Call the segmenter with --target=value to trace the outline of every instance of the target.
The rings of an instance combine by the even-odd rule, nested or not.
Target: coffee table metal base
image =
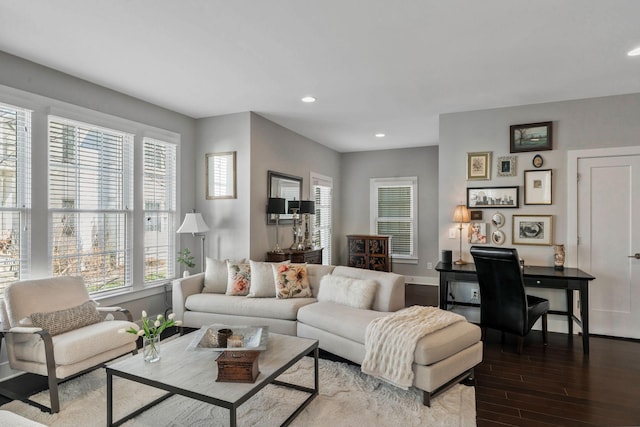
[[[158,382],[135,376],[106,367],[107,379],[107,426],[117,427],[121,425],[176,394],[192,398],[207,403],[229,409],[230,413],[230,427],[237,427],[237,408],[267,385],[271,384],[290,388],[310,394],[281,425],[288,426],[310,403],[319,394],[319,349],[316,342],[315,346],[307,353],[295,358],[271,379],[261,383],[244,396],[242,400],[233,403],[224,401]],[[164,390],[169,392],[117,421],[113,421],[113,375]],[[306,387],[277,380],[275,378],[305,356],[313,352],[314,364],[314,388]]]

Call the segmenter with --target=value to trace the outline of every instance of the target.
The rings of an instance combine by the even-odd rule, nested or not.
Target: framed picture
[[[205,162],[206,172],[206,200],[221,199],[236,199],[236,151],[232,152],[210,153],[206,154]]]
[[[474,153],[467,153],[467,180],[489,180],[491,177],[491,152],[478,152]]]
[[[476,211],[470,211],[470,217],[471,221],[477,221],[482,220],[483,216],[483,211],[479,210],[474,210]]]
[[[482,222],[475,222],[470,222],[467,235],[468,235],[468,243],[473,244],[486,244],[488,239],[487,238],[487,224]]]
[[[552,172],[550,168],[546,170],[530,170],[524,171],[524,205],[552,205]]]
[[[551,246],[553,243],[553,224],[551,215],[514,215],[512,218],[512,243],[524,245],[540,245]]]
[[[497,164],[497,176],[502,177],[507,177],[516,176],[516,156],[504,156],[498,157]]]
[[[471,188],[467,188],[467,207],[480,209],[485,208],[519,208],[519,186],[513,186],[511,187],[493,187]]]
[[[552,122],[537,123],[517,125],[510,126],[510,153],[537,151],[552,150]]]

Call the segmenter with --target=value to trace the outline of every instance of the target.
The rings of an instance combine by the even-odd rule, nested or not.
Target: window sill
[[[392,255],[391,257],[392,263],[405,264],[416,264],[417,266],[419,259],[417,258],[401,258],[395,257]]]

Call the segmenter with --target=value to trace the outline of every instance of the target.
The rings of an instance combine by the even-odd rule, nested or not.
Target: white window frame
[[[385,187],[410,187],[412,197],[411,218],[386,218],[390,221],[406,221],[411,223],[411,231],[412,235],[410,255],[393,253],[393,237],[391,240],[391,247],[390,252],[394,263],[404,263],[417,264],[418,260],[418,197],[418,176],[402,177],[370,178],[370,233],[374,235],[378,235],[378,222],[386,220],[378,217],[378,189]]]
[[[0,267],[2,278],[0,285],[0,300],[3,300],[4,288],[9,284],[28,277],[30,274],[31,220],[31,152],[32,124],[31,120],[32,110],[19,107],[3,102],[0,106],[3,110],[14,112],[17,120],[15,134],[16,142],[15,151],[15,176],[11,176],[11,170],[3,171],[1,182],[4,196],[4,191],[8,188],[15,186],[15,204],[5,206],[5,199],[0,204],[0,210],[3,220],[0,224],[0,239],[2,239],[0,251],[4,254]],[[4,213],[18,216],[18,226],[12,223],[9,235],[5,235],[9,225],[4,222]],[[4,164],[6,153],[2,152],[1,156]],[[15,255],[17,249],[17,265]],[[1,137],[5,132],[0,132]]]
[[[321,236],[322,228],[315,226],[315,214],[312,222],[312,241],[317,242],[323,249],[322,258],[322,263],[326,265],[331,265],[332,259],[333,220],[332,214],[333,206],[333,180],[331,177],[312,172],[310,174],[310,197],[315,203],[316,212],[321,211],[327,211],[329,221],[327,225],[324,229],[326,231],[324,240]],[[328,205],[323,206],[316,200],[315,193],[316,186],[330,188],[331,196]]]

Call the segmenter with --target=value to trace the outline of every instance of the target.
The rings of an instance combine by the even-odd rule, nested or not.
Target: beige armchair
[[[19,281],[8,286],[4,291],[3,318],[4,333],[9,363],[11,368],[48,377],[50,400],[50,408],[28,399],[24,401],[46,411],[56,414],[60,410],[58,383],[98,367],[108,361],[130,352],[136,353],[136,335],[117,331],[134,326],[131,315],[127,310],[116,307],[99,307],[90,298],[82,278],[65,276],[45,279]],[[123,315],[128,320],[115,320],[115,315]],[[114,320],[104,320],[107,316]]]

